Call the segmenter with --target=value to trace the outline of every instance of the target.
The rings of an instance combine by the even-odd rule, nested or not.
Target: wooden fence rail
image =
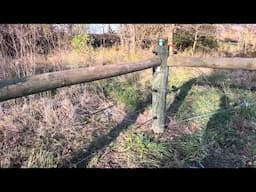
[[[121,64],[117,64],[102,66],[98,66],[86,68],[81,68],[69,70],[47,73],[42,74],[20,79],[8,80],[4,80],[0,81],[0,102],[3,101],[33,94],[49,90],[66,86],[98,80],[117,76],[133,72],[139,71],[158,66],[161,64],[161,60],[158,56],[150,59],[142,61],[131,63]]]
[[[226,69],[233,69],[252,70],[256,70],[256,58],[241,58],[237,57],[229,58],[207,58],[187,57],[177,56],[173,56],[168,58],[168,65],[172,67],[198,67],[207,68]]]

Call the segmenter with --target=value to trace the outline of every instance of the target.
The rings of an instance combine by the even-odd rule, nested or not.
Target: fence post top
[[[159,41],[158,45],[160,46],[164,46],[165,44],[165,40],[163,39],[159,39]]]
[[[165,57],[167,58],[169,55],[169,48],[167,44],[167,40],[160,38],[162,39],[159,39],[158,45],[154,48],[153,53],[160,56],[160,58]]]

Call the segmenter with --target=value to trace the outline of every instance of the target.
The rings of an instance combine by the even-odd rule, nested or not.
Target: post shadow
[[[171,105],[167,108],[166,112],[167,116],[172,117],[177,113],[179,109],[192,87],[196,81],[196,78],[194,78],[184,83],[182,86],[178,88],[179,90],[179,92],[175,97]],[[166,123],[166,125],[168,125],[171,119],[167,118]]]

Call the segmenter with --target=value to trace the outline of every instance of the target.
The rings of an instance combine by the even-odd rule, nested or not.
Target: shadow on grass
[[[181,106],[192,87],[195,82],[196,82],[196,78],[194,78],[186,82],[180,87],[178,88],[179,92],[175,97],[174,100],[170,106],[168,107],[166,112],[167,116],[172,117],[177,113],[180,107]],[[168,125],[170,121],[170,120],[168,117],[167,120],[166,124]]]
[[[202,82],[200,81],[200,77],[196,78],[194,78],[186,82],[180,87],[178,88],[179,92],[175,97],[174,100],[171,105],[167,108],[167,112],[166,112],[169,117],[174,117],[174,116],[178,111],[192,87],[192,86],[196,85],[203,86],[210,86],[216,88],[217,88],[223,91],[223,89],[222,85],[214,82],[214,79],[215,81],[216,77],[219,77],[219,74],[215,74],[206,77],[210,80],[206,82],[207,81]],[[256,87],[245,88],[244,86],[240,85],[237,85],[231,84],[226,86],[226,87],[236,89],[247,90],[252,91],[256,91]],[[168,125],[170,121],[170,120],[168,117],[167,120],[166,124]]]
[[[88,147],[85,147],[86,151],[82,150],[75,152],[72,156],[71,160],[70,160],[59,166],[60,167],[72,167],[75,163],[75,167],[82,168],[86,168],[91,159],[99,152],[105,148],[113,141],[118,137],[121,132],[125,130],[131,125],[133,125],[136,121],[140,113],[143,113],[148,105],[151,103],[151,99],[152,99],[151,93],[149,93],[146,98],[146,99],[140,102],[139,103],[134,110],[134,111],[128,113],[119,124],[112,129],[108,134],[95,139]],[[129,119],[129,121],[126,120]]]
[[[232,126],[231,122],[235,119],[234,114],[230,109],[223,113],[222,111],[229,108],[229,99],[225,94],[220,98],[219,110],[215,111],[217,114],[212,115],[206,125],[202,130],[202,134],[198,134],[198,132],[193,133],[190,135],[181,135],[176,138],[172,141],[168,143],[170,148],[174,149],[177,156],[175,161],[183,162],[185,166],[197,168],[233,168],[246,167],[245,162],[242,157],[247,149],[245,147],[249,141],[244,137],[249,137],[249,135],[243,135],[237,126]],[[208,86],[214,87],[223,91],[221,86],[217,84],[213,84],[209,82],[201,82],[196,80],[200,80],[195,78],[186,82],[180,87],[180,91],[175,98],[173,102],[168,109],[167,114],[172,117],[177,113],[180,107],[191,89],[193,85]],[[199,148],[206,155],[201,160],[196,162],[190,161],[188,156],[184,158],[184,154],[183,148],[191,148],[186,145],[195,145],[191,149],[192,152],[194,148]],[[174,159],[163,159],[161,163],[163,165],[174,165],[171,163]],[[233,88],[245,90],[249,90],[239,85],[230,85],[229,88]],[[211,79],[211,76],[206,77]],[[195,141],[189,141],[190,139]],[[254,89],[250,89],[251,91]],[[169,163],[166,161],[170,161]],[[181,151],[178,150],[182,149]]]
[[[209,120],[204,131],[202,140],[204,145],[207,146],[207,155],[202,162],[206,168],[237,168],[243,166],[243,162],[241,158],[243,151],[243,141],[247,138],[243,138],[239,133],[240,130],[236,127],[230,126],[230,122],[233,120],[234,114],[230,111],[223,113],[218,113],[212,116]],[[222,110],[229,107],[227,101],[230,99],[226,96],[221,97],[219,108]]]
[[[202,134],[197,135],[197,133],[193,133],[186,139],[187,135],[182,135],[177,138],[179,141],[181,146],[176,142],[175,146],[170,142],[170,147],[174,147],[178,150],[183,147],[190,138],[195,140],[191,143],[199,146],[192,146],[189,154],[193,156],[193,149],[194,147],[198,148],[206,153],[205,156],[198,161],[200,163],[206,168],[211,167],[220,168],[239,167],[243,166],[242,155],[244,148],[244,141],[240,134],[237,132],[236,127],[232,127],[230,126],[233,116],[233,112],[228,112],[226,113],[218,113],[212,116],[211,116],[204,129]],[[136,107],[133,112],[128,113],[124,118],[121,123],[116,126],[107,134],[95,139],[89,146],[84,147],[87,151],[81,150],[73,153],[72,158],[64,165],[59,167],[73,167],[71,166],[76,163],[76,167],[87,167],[89,163],[96,154],[103,150],[113,141],[118,137],[120,133],[135,123],[140,113],[135,111],[142,110],[139,112],[143,112],[147,106],[151,104],[151,93],[149,93],[144,101],[141,101]],[[194,78],[186,82],[180,87],[178,92],[169,108],[167,110],[167,115],[173,117],[178,111],[180,107],[186,98],[193,85],[199,85],[201,86],[210,85],[219,89],[223,88],[220,86],[215,86],[211,84],[198,81],[200,77],[198,78]],[[220,98],[219,111],[229,107],[228,97],[224,95]],[[180,160],[185,161],[182,156],[178,156],[183,152],[176,151],[177,153],[176,162]],[[166,164],[166,161],[173,161],[170,159],[162,159],[161,165]],[[244,89],[240,86],[232,85],[229,87]],[[189,161],[186,165],[194,164],[195,165],[197,162]],[[127,121],[128,118],[131,121]],[[206,78],[212,77],[210,76]]]
[[[198,82],[194,85],[204,86],[208,85],[209,86],[216,88],[222,89],[223,88],[221,84],[216,83],[212,82]],[[232,85],[228,85],[227,87],[233,89],[237,89],[251,91],[256,91],[256,87],[254,86],[253,86],[249,88],[247,88],[241,85],[237,85],[231,84]]]

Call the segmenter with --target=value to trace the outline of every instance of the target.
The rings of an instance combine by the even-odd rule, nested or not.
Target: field
[[[216,167],[220,168],[255,167],[256,163],[256,94],[254,85],[256,81],[255,72],[190,68],[170,68],[169,78],[168,111],[168,127],[163,134],[154,134],[151,130],[151,90],[152,70],[148,70],[118,77],[53,90],[42,93],[2,102],[0,107],[0,167],[38,168],[65,167],[110,168],[205,168]],[[100,48],[82,53],[59,50],[45,58],[39,56],[35,58],[23,58],[16,60],[1,59],[2,63],[0,73],[0,78],[4,79],[72,68],[141,60],[152,56],[152,52],[140,50],[135,54],[129,54],[124,50],[117,48]]]

